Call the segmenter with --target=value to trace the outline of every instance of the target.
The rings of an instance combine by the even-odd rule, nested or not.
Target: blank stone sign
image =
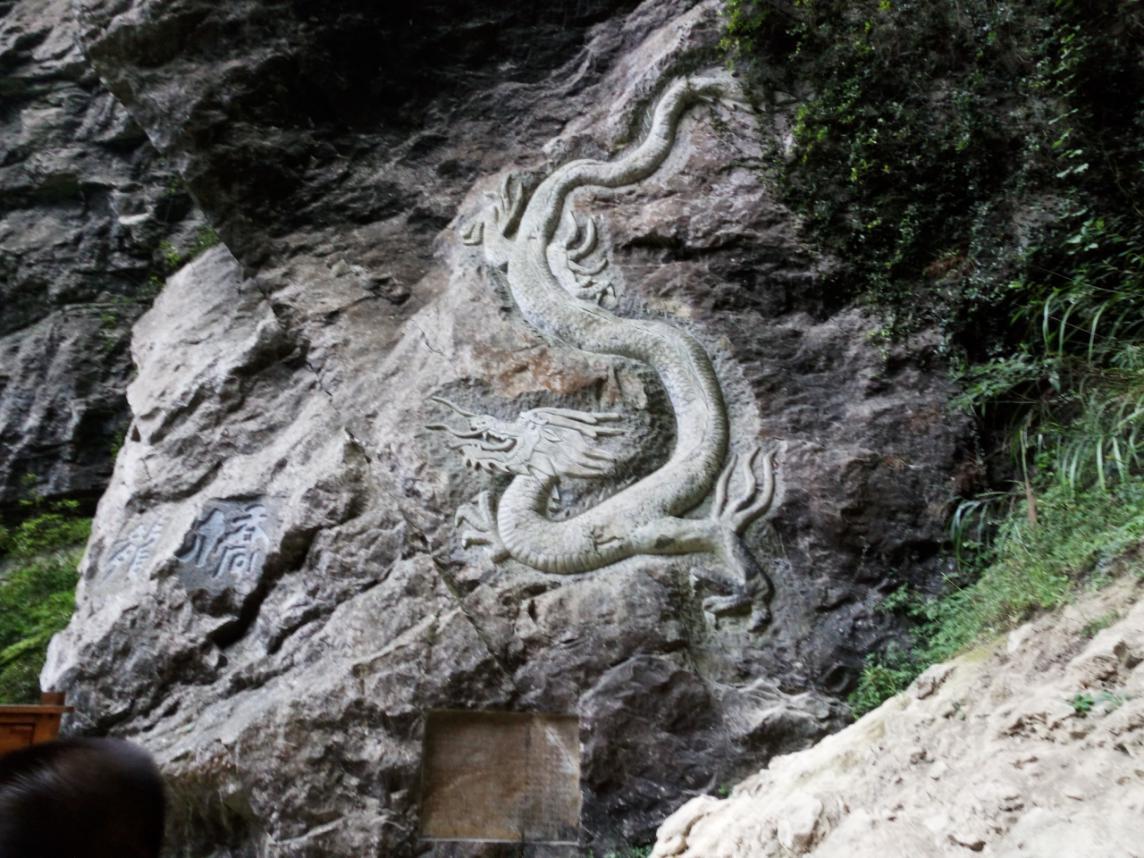
[[[423,770],[422,836],[428,839],[547,843],[575,843],[578,839],[580,804],[579,724],[576,716],[557,716],[529,713],[438,711],[427,716]]]

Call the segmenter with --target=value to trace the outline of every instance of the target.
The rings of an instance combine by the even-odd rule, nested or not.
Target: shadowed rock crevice
[[[225,650],[245,636],[258,618],[263,604],[270,593],[287,573],[300,569],[309,556],[317,530],[289,533],[282,537],[277,555],[267,558],[259,582],[238,607],[233,619],[215,628],[208,636],[208,640],[221,650]],[[280,638],[277,643],[268,644],[267,650],[270,654],[280,646]]]
[[[197,0],[181,0],[128,18],[111,4],[86,4],[83,13],[88,54],[118,97],[131,107],[160,149],[178,160],[193,191],[240,259],[247,264],[263,263],[286,237],[335,222],[367,224],[409,214],[406,226],[428,238],[452,215],[432,195],[463,190],[431,178],[438,169],[458,170],[454,138],[420,134],[427,124],[473,122],[489,109],[482,97],[508,79],[525,91],[583,51],[585,32],[636,4],[630,0],[565,0],[553,4],[473,2],[469,0],[388,3],[307,1],[218,5]],[[417,188],[404,177],[412,167],[422,173],[427,184]],[[181,74],[178,92],[162,87],[163,78]],[[402,151],[403,164],[386,164],[392,151]],[[520,111],[520,96],[508,95],[508,109]],[[148,91],[157,82],[164,95]]]

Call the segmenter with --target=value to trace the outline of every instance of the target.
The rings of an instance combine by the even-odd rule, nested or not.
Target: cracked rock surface
[[[0,510],[28,496],[96,498],[108,483],[114,451],[131,419],[123,393],[131,370],[128,345],[131,325],[146,308],[157,286],[151,277],[162,271],[160,242],[182,245],[202,223],[176,173],[160,158],[128,111],[105,89],[87,63],[78,41],[78,26],[69,0],[0,1]]]
[[[434,395],[503,419],[541,405],[623,413],[629,446],[623,481],[651,471],[669,455],[674,425],[661,387],[646,367],[548,342],[522,320],[496,271],[457,235],[511,169],[536,178],[573,156],[609,157],[639,138],[645,113],[664,77],[712,63],[719,27],[716,2],[489,4],[216,3],[187,0],[86,0],[81,6],[85,43],[103,79],[181,171],[225,241],[174,276],[133,332],[132,422],[84,560],[76,619],[53,643],[43,678],[79,708],[73,729],[129,735],[156,752],[173,786],[176,841],[188,856],[516,855],[515,847],[425,845],[418,836],[424,713],[436,709],[502,709],[579,715],[581,741],[581,848],[593,854],[648,839],[669,810],[841,726],[843,694],[868,650],[896,630],[872,605],[896,582],[935,580],[946,509],[963,456],[968,426],[945,411],[950,388],[927,336],[883,354],[868,338],[877,321],[831,302],[823,284],[832,263],[811,253],[760,177],[765,148],[749,113],[705,106],[684,119],[676,149],[661,170],[639,186],[573,197],[578,212],[598,214],[615,275],[618,313],[667,320],[690,331],[711,354],[725,394],[735,444],[780,450],[779,504],[746,538],[775,583],[769,627],[752,632],[748,617],[706,614],[703,599],[726,591],[726,572],[705,556],[634,558],[588,574],[553,576],[461,546],[452,516],[482,489],[500,490],[504,479],[468,470],[433,425],[448,417]],[[564,516],[612,488],[570,481],[552,507]],[[401,65],[434,59],[423,75]]]
[[[927,670],[908,690],[811,749],[772,760],[768,768],[738,785],[726,800],[705,796],[686,803],[661,826],[652,858],[762,858],[797,855],[825,858],[908,855],[920,858],[979,855],[1015,858],[1066,855],[1081,858],[1139,858],[1144,852],[1141,838],[1144,796],[1144,587],[1136,575],[1105,592],[1085,597],[1076,605],[1022,627],[992,645]]]

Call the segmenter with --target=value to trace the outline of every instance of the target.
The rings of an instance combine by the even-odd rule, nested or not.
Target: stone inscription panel
[[[112,572],[124,573],[130,576],[135,576],[145,571],[149,564],[155,547],[162,533],[166,520],[164,516],[160,515],[141,521],[121,535],[111,547],[106,562],[107,569]]]
[[[580,757],[578,717],[529,713],[438,711],[427,715],[423,764],[422,837],[433,840],[462,840],[525,843],[575,843],[578,838],[580,810]]]
[[[271,532],[275,526],[274,519],[266,504],[257,499],[213,501],[200,515],[187,535],[176,556],[180,563],[183,582],[186,586],[216,591],[231,587],[238,581],[255,581],[260,576],[264,560],[272,545]]]

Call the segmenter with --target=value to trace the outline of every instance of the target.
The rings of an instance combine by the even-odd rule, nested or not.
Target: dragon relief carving
[[[517,176],[505,177],[491,209],[461,232],[465,243],[482,245],[487,261],[506,272],[509,289],[524,319],[544,335],[587,352],[641,361],[655,369],[674,411],[677,437],[669,460],[653,472],[569,519],[550,518],[548,501],[563,479],[597,480],[615,472],[615,457],[598,442],[621,433],[620,415],[558,408],[533,408],[512,421],[476,414],[439,396],[433,398],[467,421],[462,429],[439,423],[428,428],[447,431],[459,440],[453,444],[470,467],[515,476],[498,499],[486,490],[455,514],[464,547],[486,545],[497,562],[509,557],[541,571],[565,574],[590,572],[636,555],[680,555],[707,551],[729,567],[736,581],[732,595],[709,598],[704,607],[718,614],[754,609],[753,629],[766,625],[770,582],[742,540],[745,530],[771,507],[775,485],[773,454],[729,455],[728,414],[712,361],[695,337],[661,320],[621,318],[605,306],[616,292],[604,275],[609,259],[599,251],[599,231],[593,218],[579,219],[565,209],[571,191],[584,187],[619,188],[654,174],[672,149],[680,119],[689,106],[706,99],[733,99],[733,82],[724,76],[675,80],[656,103],[648,137],[614,161],[576,160],[555,169],[529,196]],[[713,492],[715,497],[706,517],[687,517]],[[762,480],[756,478],[756,465],[761,462]]]

